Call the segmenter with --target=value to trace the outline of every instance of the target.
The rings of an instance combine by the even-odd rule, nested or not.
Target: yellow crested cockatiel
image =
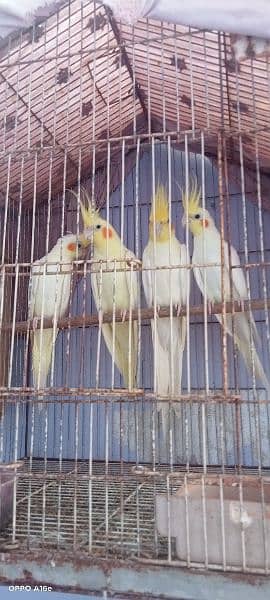
[[[84,234],[91,242],[93,246],[93,261],[102,261],[102,273],[99,272],[98,264],[93,265],[91,276],[92,290],[97,309],[103,312],[117,310],[124,312],[137,308],[139,295],[138,276],[136,270],[132,268],[132,262],[135,268],[138,261],[133,253],[123,245],[117,232],[107,221],[100,217],[99,213],[88,199],[88,208],[81,203],[81,210],[84,226]],[[118,369],[123,377],[125,387],[132,390],[136,385],[138,341],[138,323],[135,321],[127,322],[103,323],[102,328],[103,336],[108,349]]]
[[[162,186],[158,186],[156,193],[153,197],[149,223],[149,241],[143,253],[143,286],[148,307],[159,306],[186,306],[189,295],[189,284],[190,276],[189,269],[179,268],[163,269],[168,266],[187,265],[189,261],[186,246],[180,243],[176,237],[174,227],[169,220],[169,205],[166,191]],[[186,317],[158,318],[151,321],[152,337],[154,356],[154,390],[157,395],[164,396],[177,396],[181,394],[182,364],[186,338]],[[164,430],[167,423],[168,405],[160,402],[157,409],[162,411],[162,424]],[[174,403],[174,410],[179,413],[176,409],[181,406]]]
[[[221,263],[221,236],[209,212],[200,205],[200,190],[194,181],[189,196],[183,193],[183,204],[185,213],[182,221],[184,226],[188,221],[188,226],[194,237],[192,264],[213,263]],[[267,378],[255,347],[255,341],[258,337],[256,325],[251,313],[237,312],[232,315],[226,314],[226,330],[233,338],[245,362],[248,371],[252,376],[252,364],[253,360],[255,376],[265,385],[269,395],[270,385]],[[224,241],[224,299],[227,303],[231,300],[241,302],[248,299],[248,292],[245,277],[241,267],[239,257],[235,248],[231,245],[229,250],[228,242]],[[207,300],[211,303],[223,301],[222,294],[222,266],[210,266],[208,267],[194,267],[194,276],[203,296],[206,294]],[[222,314],[215,314],[218,321],[222,324]],[[230,285],[230,263],[232,267],[231,272],[232,285]]]
[[[89,241],[82,235],[77,236],[72,234],[68,234],[60,238],[48,254],[34,262],[31,271],[29,287],[29,318],[34,320],[42,318],[59,319],[64,317],[69,305],[72,273],[72,264],[75,259],[80,260],[85,256]],[[42,389],[46,387],[47,378],[51,362],[53,345],[59,331],[52,328],[43,329],[41,323],[41,329],[35,329],[31,335],[32,356],[33,383],[35,388]],[[39,404],[39,410],[43,407]]]

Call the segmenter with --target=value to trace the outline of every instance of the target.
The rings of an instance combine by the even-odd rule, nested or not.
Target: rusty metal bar
[[[24,479],[31,480],[42,481],[45,483],[50,481],[54,482],[67,481],[71,482],[88,481],[90,480],[102,482],[126,482],[134,479],[138,482],[145,482],[155,478],[164,481],[171,480],[174,484],[183,483],[186,478],[188,485],[197,485],[203,481],[208,485],[215,485],[219,486],[221,481],[223,485],[230,487],[233,486],[247,484],[253,488],[261,488],[262,483],[270,486],[270,476],[264,473],[255,476],[244,472],[239,476],[232,473],[229,467],[226,472],[221,471],[222,467],[216,465],[215,472],[209,471],[207,475],[203,474],[203,467],[197,466],[191,473],[186,473],[183,465],[176,465],[176,469],[172,472],[168,472],[167,468],[157,468],[153,470],[151,465],[143,465],[141,470],[131,463],[129,463],[130,469],[123,473],[114,473],[104,472],[100,474],[90,474],[73,470],[66,472],[51,472],[48,470],[40,472],[23,470],[23,472],[18,471],[17,476],[17,481]]]
[[[104,312],[102,315],[102,323],[112,323],[114,319],[117,322],[125,322],[131,320],[138,320],[147,321],[154,318],[155,312],[158,318],[165,318],[170,316],[171,312],[170,307],[158,307],[156,308],[134,309],[123,314],[122,311],[116,310],[114,315],[110,312]],[[97,313],[96,315],[91,315],[67,317],[58,320],[56,326],[59,329],[63,329],[81,327],[91,327],[100,325],[100,317]],[[265,300],[257,300],[245,301],[240,303],[236,301],[232,302],[226,302],[225,305],[226,314],[241,312],[249,312],[251,307],[252,310],[264,310],[266,305],[270,310],[270,299]],[[33,330],[41,328],[41,320],[31,321],[25,321],[17,322],[15,326],[15,332],[25,333],[29,330]],[[222,314],[222,303],[214,303],[210,306],[208,303],[207,310],[207,315]],[[194,306],[189,308],[189,314],[195,316],[203,315],[205,311],[204,303],[203,305]],[[187,315],[187,307],[173,307],[173,316],[177,316],[181,317]],[[54,319],[43,318],[43,329],[52,328],[54,325]],[[12,330],[12,324],[6,324],[1,327],[1,331],[8,331]]]
[[[135,78],[129,58],[129,57],[124,44],[121,39],[121,35],[117,24],[113,16],[111,9],[107,6],[105,6],[105,11],[107,15],[111,28],[113,32],[120,51],[121,56],[130,76],[132,83],[134,84],[136,95],[140,103],[145,120],[146,124],[148,121],[148,114],[143,95],[141,91],[140,87]],[[134,47],[134,42],[131,46]]]
[[[60,404],[69,404],[74,403],[74,399],[78,401],[82,404],[114,403],[120,404],[129,402],[136,403],[143,401],[155,404],[158,397],[158,403],[168,404],[170,400],[170,396],[158,396],[152,392],[148,392],[143,389],[139,389],[129,390],[126,388],[111,389],[107,388],[68,388],[47,388],[35,390],[32,386],[24,389],[11,387],[12,388],[0,387],[0,396],[3,401],[10,404],[17,402],[19,398],[21,404],[27,402],[32,405],[36,405],[38,396],[44,398],[44,403],[49,404],[59,403]],[[246,401],[242,399],[240,395],[233,393],[225,395],[220,392],[207,393],[200,391],[187,394],[182,394],[178,396],[173,396],[173,403],[190,404],[194,403],[203,404],[225,404],[246,405]],[[270,404],[270,399],[264,400],[250,400],[250,405],[266,405]]]

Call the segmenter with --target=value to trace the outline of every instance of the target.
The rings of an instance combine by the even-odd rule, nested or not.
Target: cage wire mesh
[[[1,524],[1,552],[32,550],[72,550],[75,558],[84,554],[101,557],[135,558],[161,565],[178,565],[269,573],[270,466],[269,363],[270,336],[269,321],[270,287],[269,206],[269,64],[264,58],[237,64],[231,59],[229,35],[143,20],[133,27],[118,22],[104,5],[75,1],[62,5],[50,18],[4,41],[1,50],[1,165],[1,282],[0,326],[1,352],[0,375],[2,412],[1,427],[1,491],[7,482],[11,516]],[[201,207],[183,219],[183,198],[189,198],[197,179]],[[100,209],[99,215],[90,211],[83,227],[80,203]],[[207,229],[212,222],[218,227],[213,251]],[[167,206],[159,213],[158,194],[167,196]],[[197,243],[195,219],[202,226],[201,245]],[[34,346],[39,369],[33,373]],[[214,289],[209,293],[209,279],[214,272]],[[149,243],[152,251],[142,260]],[[241,258],[238,265],[233,247]]]

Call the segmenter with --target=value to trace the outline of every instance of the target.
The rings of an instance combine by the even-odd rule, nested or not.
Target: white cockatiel
[[[89,245],[89,241],[82,235],[77,236],[72,234],[68,234],[60,238],[48,254],[34,262],[31,271],[29,287],[29,318],[34,320],[42,318],[58,319],[64,317],[69,304],[73,264],[73,260],[79,260],[83,258]],[[31,336],[33,381],[34,387],[38,389],[42,389],[46,387],[47,378],[51,362],[53,344],[55,341],[59,330],[51,328],[43,329],[41,323],[41,329],[35,329]],[[39,404],[39,408],[42,408],[42,404]]]
[[[248,299],[247,285],[238,254],[233,246],[224,241],[224,300],[222,296],[222,266],[194,267],[194,275],[199,288],[210,303],[219,303],[225,300],[226,302],[235,301],[242,302]],[[189,228],[194,237],[192,264],[217,263],[221,265],[221,236],[209,212],[200,206],[200,191],[195,180],[191,188],[190,195],[183,194],[183,204],[185,212],[183,219],[183,226],[187,220]],[[250,312],[235,312],[234,315],[226,314],[226,330],[233,338],[244,360],[249,373],[253,373],[253,363],[255,376],[262,382],[269,395],[270,385],[267,378],[255,347],[255,340],[259,340],[254,318]],[[215,314],[218,321],[222,324],[222,314]],[[230,282],[230,270],[231,272],[231,285]]]
[[[148,307],[169,306],[175,307],[186,306],[189,295],[189,284],[190,276],[189,269],[181,268],[167,269],[163,267],[177,267],[177,265],[187,265],[189,261],[186,245],[180,243],[176,237],[174,229],[169,220],[169,207],[167,193],[163,187],[159,186],[152,200],[152,204],[149,223],[149,241],[143,253],[143,286]],[[152,337],[154,356],[154,392],[160,396],[177,396],[181,395],[182,364],[186,338],[186,317],[176,317],[156,318],[151,321]],[[162,413],[162,419],[163,431],[167,425],[169,403],[159,403],[158,408]],[[174,410],[179,413],[180,404],[174,403]]]
[[[133,253],[123,245],[117,232],[108,222],[100,217],[99,212],[92,206],[85,190],[84,194],[88,202],[88,209],[81,203],[81,209],[84,226],[84,234],[91,242],[93,246],[93,258],[96,262],[93,266],[91,277],[92,290],[97,309],[102,313],[107,311],[120,310],[124,315],[125,311],[136,309],[138,305],[139,294],[138,275],[136,268],[138,261]],[[102,333],[108,349],[118,369],[123,377],[125,386],[129,389],[136,387],[138,340],[138,321],[126,322],[102,323]],[[98,260],[102,268],[102,274],[99,269]]]

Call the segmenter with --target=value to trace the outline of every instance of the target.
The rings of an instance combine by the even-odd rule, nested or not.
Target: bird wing
[[[134,308],[138,306],[139,288],[138,276],[138,272],[135,270],[131,271],[131,268],[130,270],[126,270],[125,275],[126,273],[126,280],[129,296],[130,294],[131,300],[131,306]],[[132,261],[137,261],[136,256],[131,251],[127,250],[125,254],[125,256],[126,260],[130,259]]]
[[[232,268],[233,297],[234,299],[247,300],[248,298],[248,293],[246,281],[245,276],[243,270],[241,266],[240,259],[238,254],[233,246],[231,246],[231,261],[232,267],[240,267],[238,268]],[[246,313],[251,325],[253,334],[258,344],[260,344],[260,340],[254,318],[250,310],[250,312]]]
[[[131,337],[130,341],[131,349],[131,372],[132,388],[136,385],[137,368],[138,350],[138,321],[133,320],[131,324]],[[130,299],[130,308],[137,308],[139,300],[139,287],[138,270],[128,270],[125,272],[126,276],[126,281],[128,292]],[[135,254],[128,250],[126,250],[126,259],[137,260]],[[129,371],[129,366],[127,369],[127,376]],[[125,359],[126,362],[126,356]]]
[[[181,394],[182,362],[186,336],[186,317],[168,317],[151,321],[154,368],[154,391],[159,396],[177,396]],[[154,271],[146,270],[156,263],[163,267],[167,265],[185,265],[189,262],[185,244],[181,245],[177,239],[173,237],[170,244],[157,244],[155,260],[148,243],[143,254],[143,277],[144,292],[148,306],[152,306],[154,302]],[[189,292],[189,283],[190,275],[188,270],[184,269],[169,270],[157,271],[156,281],[158,300],[165,306],[169,306],[171,302],[183,305],[187,303]],[[169,402],[158,402],[157,410],[161,412],[161,422],[164,435],[168,428]],[[172,408],[178,417],[180,414],[180,403],[173,403]]]
[[[143,268],[142,275],[142,279],[144,291],[145,296],[148,307],[152,307],[153,303],[153,298],[152,277],[152,271],[150,270],[146,270],[148,269],[152,266],[151,261],[151,259],[149,255],[149,248],[147,245],[143,253],[142,260]]]
[[[231,257],[232,275],[233,291],[233,295],[234,299],[240,298],[238,299],[244,300],[248,298],[248,293],[247,289],[246,280],[241,265],[239,256],[237,252],[232,245],[230,249]],[[227,265],[226,265],[228,272],[229,277],[229,255],[227,258]]]
[[[203,295],[205,291],[210,302],[222,302],[222,277],[224,273],[224,293],[227,300],[230,300],[232,291],[232,298],[235,300],[243,300],[247,298],[247,290],[245,278],[241,268],[239,256],[233,246],[230,247],[230,257],[228,243],[224,240],[224,265],[222,270],[220,266],[207,266],[203,268],[199,267],[194,267],[194,272],[197,283]],[[220,235],[218,231],[216,236],[211,236],[210,240],[206,238],[205,255],[205,263],[217,263],[221,262]],[[194,246],[193,263],[202,262],[201,249],[200,245],[196,250]],[[206,279],[206,289],[204,289],[205,284]],[[232,290],[231,289],[230,280],[232,284]],[[232,268],[230,266],[240,268]]]
[[[33,383],[34,387],[42,389],[46,387],[47,379],[51,363],[54,333],[52,329],[41,329],[31,332],[32,360]],[[29,318],[40,317],[43,310],[43,316],[46,317],[46,307],[48,310],[46,295],[48,292],[46,284],[47,283],[46,276],[43,272],[43,266],[45,263],[45,257],[33,264],[29,287]],[[38,403],[38,409],[41,410],[43,403]],[[57,330],[55,334],[57,337]]]
[[[69,302],[70,280],[70,274],[57,274],[57,264],[48,266],[45,273],[44,268],[45,263],[55,260],[55,264],[59,259],[58,253],[54,248],[48,255],[40,259],[33,264],[29,286],[29,318],[38,317],[51,318],[55,316],[58,318],[64,315]],[[47,378],[51,365],[53,345],[57,337],[58,330],[53,328],[37,329],[31,333],[32,357],[33,382],[35,387],[44,388],[46,387]]]
[[[256,325],[253,317],[251,313],[241,312],[235,312],[234,315],[230,314],[226,314],[226,330],[234,339],[243,357],[249,372],[252,373],[254,361],[255,374],[264,384],[267,390],[270,389],[270,385],[265,374],[254,344],[251,352],[250,335],[250,329],[251,327],[252,336],[258,340],[258,335]],[[230,258],[228,245],[225,241],[224,250],[224,283],[226,298],[229,301],[231,296],[230,283],[230,271],[231,269],[232,292],[232,299],[241,301],[246,300],[248,296],[246,281],[238,254],[232,245],[230,248]],[[194,274],[198,285],[203,295],[205,291],[208,299],[212,302],[216,301],[220,302],[222,298],[221,289],[221,268],[215,267],[205,267],[206,273],[206,290],[204,288],[204,280],[203,269],[194,267]],[[206,262],[220,262],[220,233],[207,245],[208,252]],[[193,262],[195,263],[200,261],[199,247],[193,256]],[[222,325],[223,319],[221,314],[215,314],[217,319]],[[237,268],[230,269],[230,265]]]
[[[113,354],[113,335],[112,324],[110,323],[105,323],[107,324],[102,324],[102,325],[101,329],[103,334],[106,345],[111,355]],[[92,273],[91,276],[91,281],[92,291],[94,299],[97,309],[98,310],[100,309],[99,292],[98,280],[97,273]],[[119,370],[120,370],[118,363],[117,365],[116,355],[115,357],[115,361]]]
[[[131,338],[129,347],[129,322],[120,323],[116,322],[114,327],[112,323],[106,323],[102,324],[102,332],[105,343],[118,369],[124,378],[126,387],[128,387],[129,377],[129,349],[131,349],[131,381],[132,387],[134,387],[136,378],[137,362],[138,332],[138,324],[134,320],[131,325]],[[132,300],[131,307],[136,307],[138,303],[138,277],[136,271],[130,277],[130,271],[127,269],[125,282],[129,293],[132,291]],[[99,295],[97,274],[93,273],[91,279],[93,295],[98,310],[99,308]]]
[[[36,311],[37,307],[37,301],[39,296],[40,290],[40,284],[42,280],[42,266],[45,262],[44,258],[35,262],[32,267],[31,272],[28,291],[29,318],[33,318],[35,316],[39,316]]]
[[[182,298],[181,300],[184,306],[188,304],[190,293],[190,269],[189,268],[185,269],[180,269],[180,281]],[[188,251],[185,244],[180,244],[180,264],[184,266],[190,264],[190,259],[188,255]]]

